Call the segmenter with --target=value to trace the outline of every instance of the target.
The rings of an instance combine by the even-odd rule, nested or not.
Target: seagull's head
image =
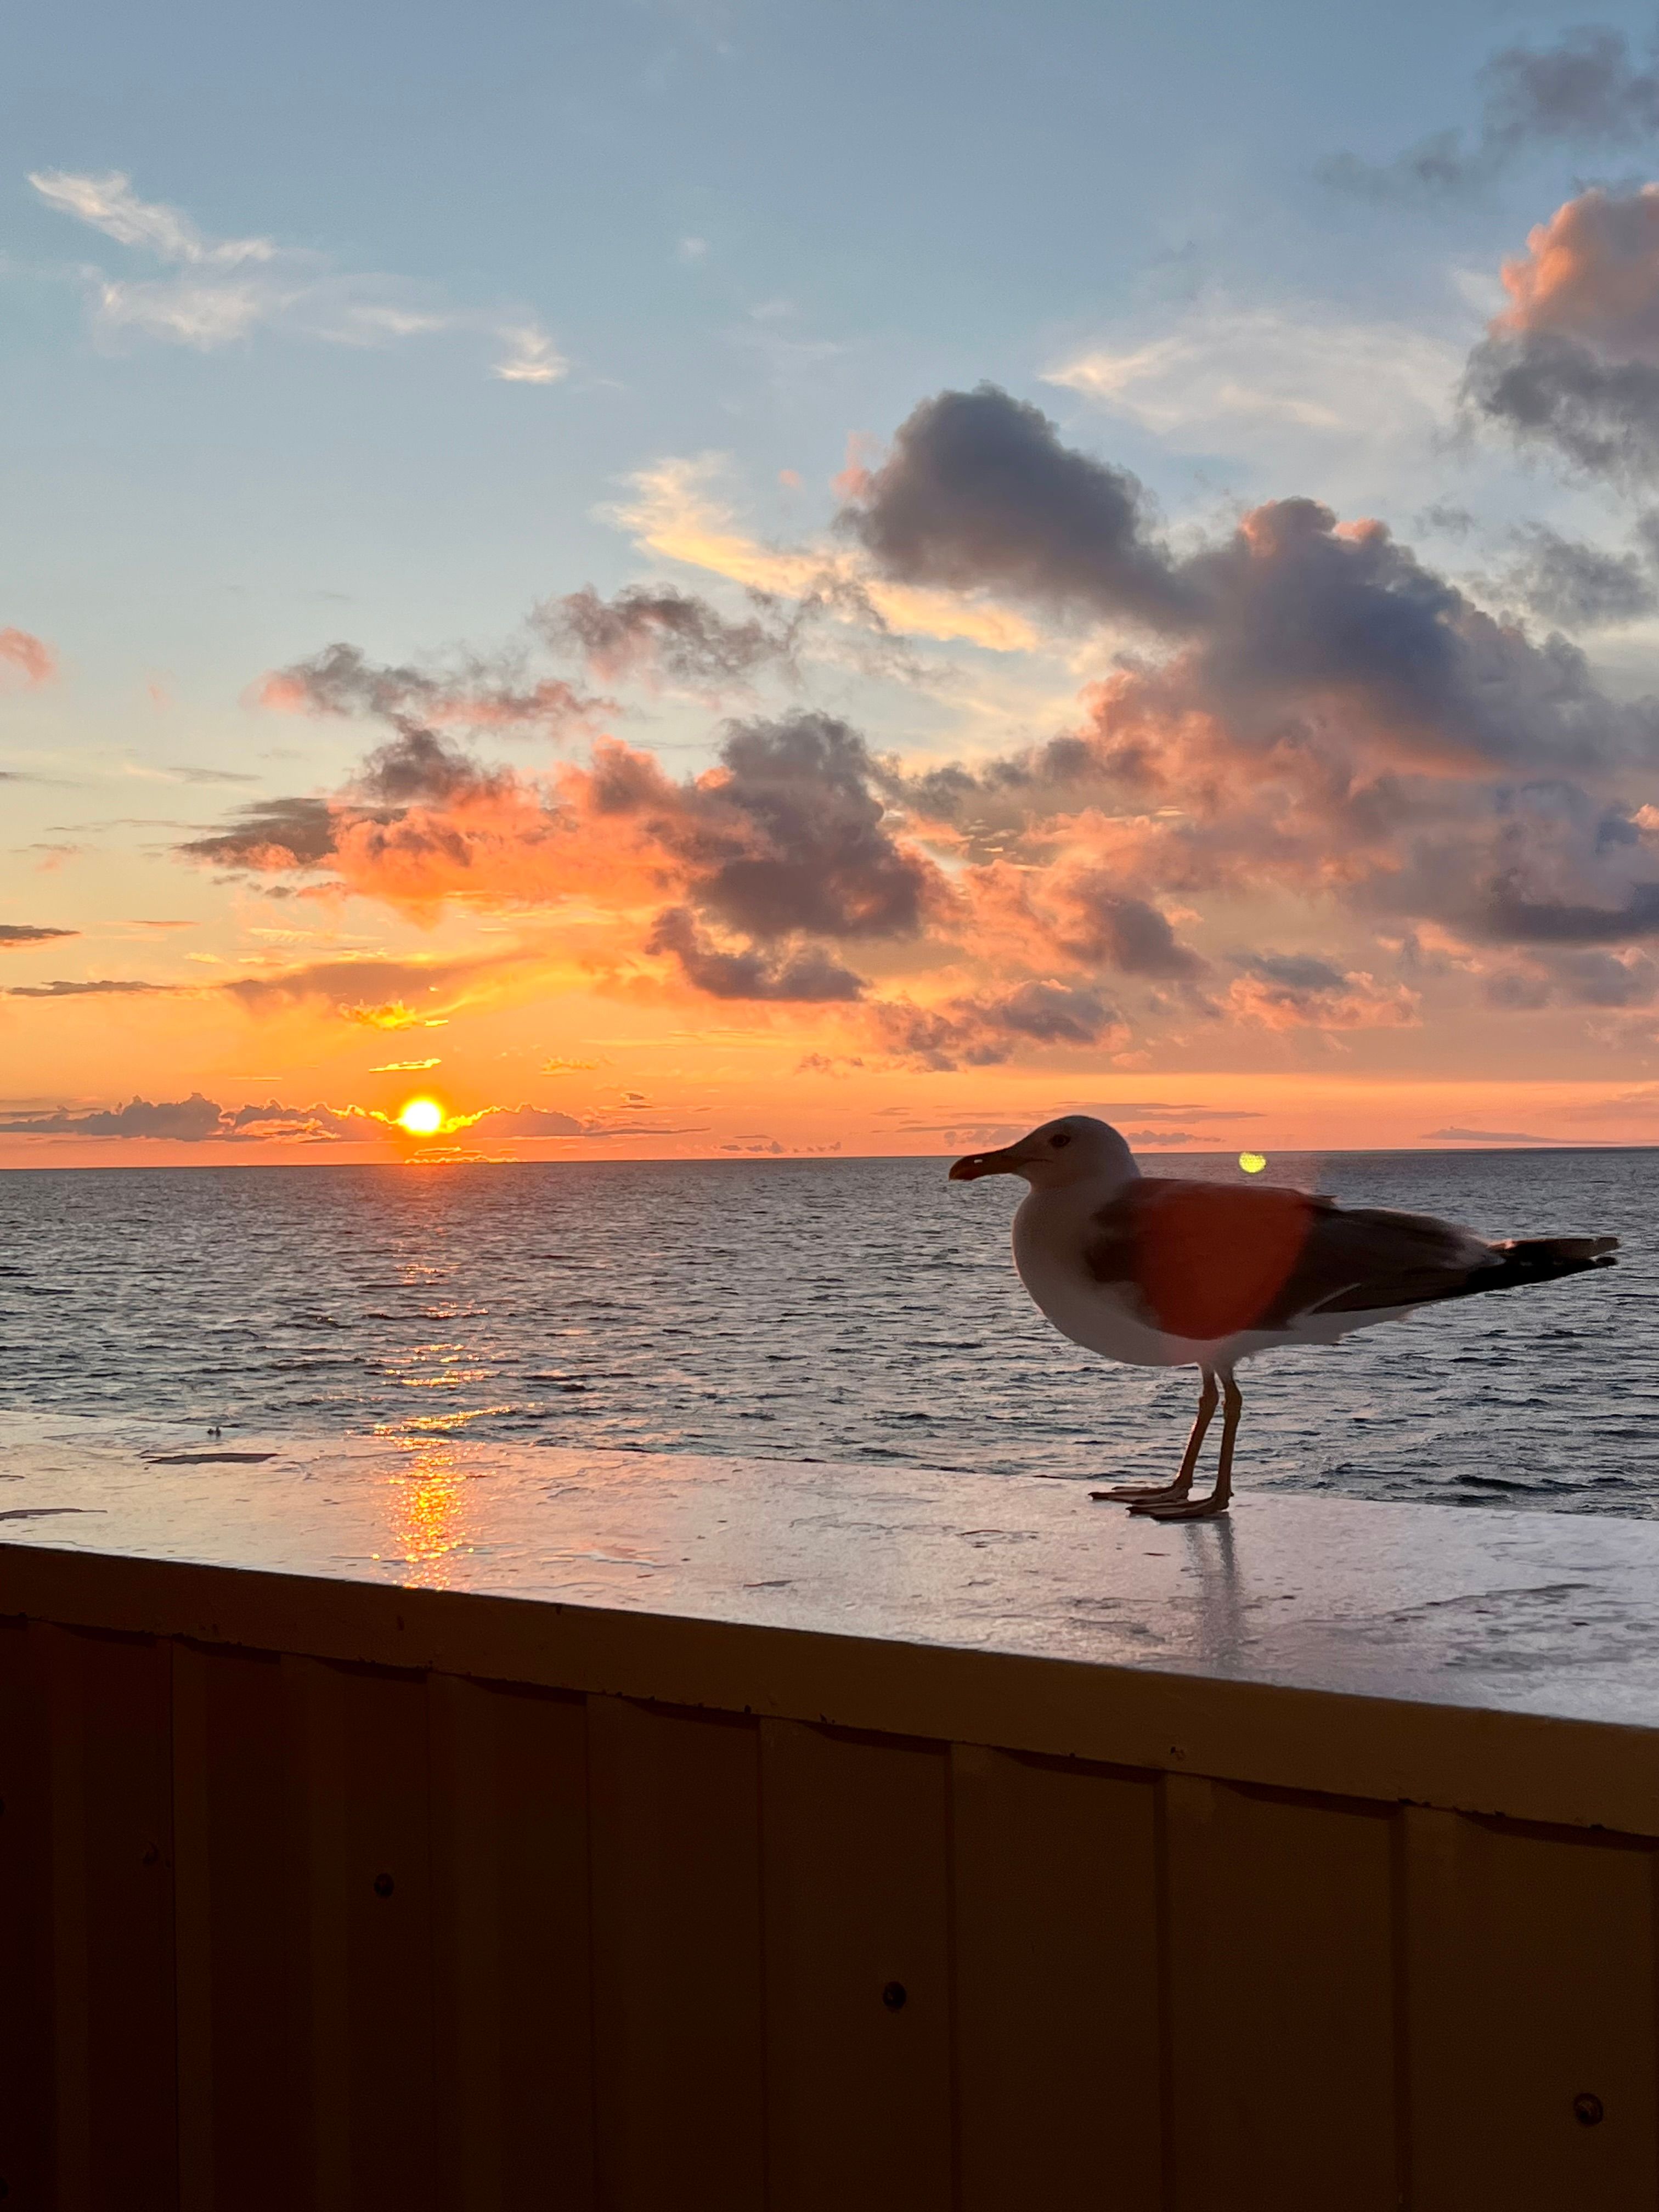
[[[1008,1147],[958,1158],[948,1171],[950,1180],[970,1181],[994,1175],[1010,1174],[1020,1176],[1036,1190],[1086,1183],[1113,1185],[1133,1180],[1139,1174],[1129,1146],[1120,1133],[1104,1122],[1086,1115],[1068,1115],[1047,1122]]]

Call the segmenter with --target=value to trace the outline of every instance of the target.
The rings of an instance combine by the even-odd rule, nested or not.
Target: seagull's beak
[[[947,1180],[970,1181],[989,1176],[1019,1172],[1024,1157],[1014,1147],[1006,1148],[959,1158],[950,1167]]]

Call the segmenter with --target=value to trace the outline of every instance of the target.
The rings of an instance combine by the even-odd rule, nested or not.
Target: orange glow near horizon
[[[443,1127],[445,1116],[441,1103],[429,1097],[417,1097],[407,1101],[397,1116],[398,1125],[409,1134],[423,1137],[437,1134]]]

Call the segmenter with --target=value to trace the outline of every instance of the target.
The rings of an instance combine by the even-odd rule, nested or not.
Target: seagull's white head
[[[1139,1172],[1129,1146],[1120,1133],[1103,1121],[1085,1115],[1068,1115],[1045,1123],[1008,1147],[960,1158],[949,1170],[949,1179],[969,1181],[992,1175],[1012,1174],[1023,1176],[1034,1189],[1048,1189],[1086,1183],[1112,1187],[1137,1178]]]

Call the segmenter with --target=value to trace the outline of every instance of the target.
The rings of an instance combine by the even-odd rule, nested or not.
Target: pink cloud
[[[1595,187],[1562,205],[1548,222],[1528,233],[1527,256],[1504,264],[1501,276],[1513,304],[1492,325],[1494,334],[1550,333],[1584,341],[1608,356],[1659,362],[1659,185],[1649,184],[1626,196]]]
[[[58,662],[53,649],[39,638],[17,628],[0,629],[0,663],[9,663],[32,686],[40,686],[52,680],[58,672]]]

